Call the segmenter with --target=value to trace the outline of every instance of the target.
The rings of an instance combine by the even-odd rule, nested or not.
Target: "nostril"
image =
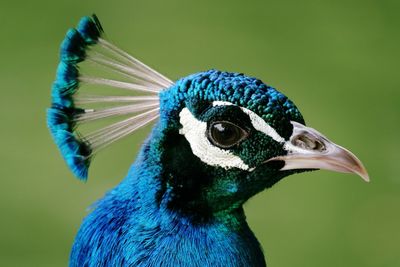
[[[297,147],[307,150],[320,151],[325,151],[326,149],[325,145],[324,144],[321,140],[319,140],[313,136],[308,134],[301,134],[303,135],[298,135],[293,138],[292,137],[291,143]]]
[[[283,160],[269,160],[264,163],[264,164],[270,168],[271,169],[277,170],[281,170],[285,165],[285,161]]]

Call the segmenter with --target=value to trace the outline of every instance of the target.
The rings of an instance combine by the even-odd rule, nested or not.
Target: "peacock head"
[[[168,182],[174,192],[175,205],[180,206],[184,203],[184,208],[189,210],[194,209],[199,212],[199,205],[207,211],[217,211],[236,207],[255,194],[271,186],[284,177],[291,174],[316,169],[325,169],[342,172],[353,172],[368,180],[368,176],[361,162],[349,151],[333,143],[314,129],[307,127],[301,114],[293,102],[281,93],[257,79],[240,74],[212,70],[188,76],[178,81],[169,89],[160,93],[160,120],[165,137],[162,143],[162,160],[165,174],[168,178]]]
[[[77,27],[69,30],[61,46],[60,61],[52,91],[52,104],[48,111],[48,124],[50,131],[68,166],[78,178],[86,180],[91,159],[99,150],[159,118],[156,128],[158,139],[149,141],[155,144],[161,166],[162,174],[171,193],[170,205],[192,213],[215,212],[237,207],[253,195],[271,186],[284,177],[294,173],[317,169],[356,173],[368,182],[368,174],[360,161],[349,151],[335,144],[314,129],[307,127],[299,110],[286,96],[257,79],[240,74],[212,70],[191,75],[174,82],[134,58],[102,37],[103,30],[97,16],[83,18]],[[80,130],[83,124],[117,117],[117,122],[89,133]],[[107,87],[109,91],[96,94],[93,85]],[[82,62],[88,62],[96,73],[85,72]],[[109,71],[112,76],[98,76],[97,65],[103,75]]]

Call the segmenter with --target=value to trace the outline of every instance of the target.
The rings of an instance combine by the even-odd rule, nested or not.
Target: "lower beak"
[[[279,160],[286,162],[284,166],[281,170],[301,169],[322,169],[346,173],[354,173],[358,175],[367,182],[369,182],[369,177],[367,172],[361,161],[350,151],[332,142],[316,130],[305,126],[299,123],[292,121],[293,127],[293,133],[289,140],[285,143],[284,147],[288,152],[288,154],[284,156],[279,156],[268,160],[268,161]]]

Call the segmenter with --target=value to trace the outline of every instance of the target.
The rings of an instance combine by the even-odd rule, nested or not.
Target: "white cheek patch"
[[[250,167],[242,161],[240,157],[227,150],[221,149],[211,144],[206,135],[207,129],[207,123],[196,119],[187,108],[183,108],[179,115],[180,117],[180,122],[182,126],[179,133],[185,136],[189,143],[192,150],[193,154],[200,158],[200,160],[209,165],[222,167],[226,169],[237,168],[244,170],[251,171],[255,169]],[[257,131],[261,132],[270,137],[277,142],[284,144],[283,147],[290,153],[300,150],[287,141],[277,133],[277,131],[264,121],[262,118],[252,111],[244,107],[240,107],[241,110],[248,115],[253,126]],[[232,103],[224,101],[214,101],[212,106],[227,106],[236,105]]]
[[[244,170],[250,170],[250,167],[244,163],[240,157],[235,155],[230,151],[221,149],[211,144],[206,135],[207,133],[207,123],[197,120],[191,113],[187,108],[183,108],[179,115],[182,127],[178,133],[183,134],[189,143],[193,153],[195,155],[203,162],[209,165],[214,166],[218,166],[227,169],[234,168],[238,168]]]

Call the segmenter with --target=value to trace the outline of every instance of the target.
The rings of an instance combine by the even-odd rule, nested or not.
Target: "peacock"
[[[123,181],[94,204],[89,214],[84,220],[76,236],[70,256],[69,266],[266,266],[262,248],[246,222],[243,204],[254,195],[270,187],[288,175],[319,169],[358,174],[367,182],[369,177],[361,161],[349,151],[331,141],[316,130],[305,125],[304,119],[296,105],[283,94],[260,80],[243,74],[221,71],[213,69],[200,72],[172,81],[105,39],[103,29],[96,15],[82,17],[77,27],[68,31],[61,45],[60,60],[51,93],[51,106],[47,111],[48,128],[66,163],[76,177],[86,182],[90,164],[94,156],[105,147],[147,125],[155,124]]]

